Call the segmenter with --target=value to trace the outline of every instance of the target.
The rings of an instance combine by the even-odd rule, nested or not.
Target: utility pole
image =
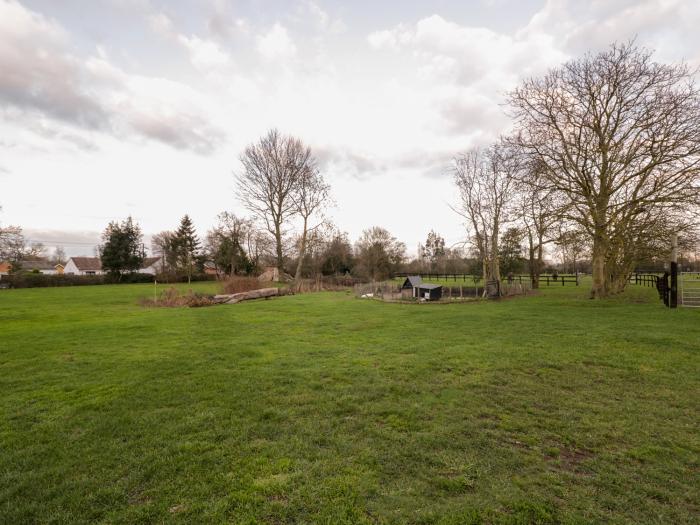
[[[671,280],[670,293],[669,308],[677,308],[678,296],[678,264],[677,260],[678,256],[678,238],[677,234],[673,234],[672,237],[671,267]]]

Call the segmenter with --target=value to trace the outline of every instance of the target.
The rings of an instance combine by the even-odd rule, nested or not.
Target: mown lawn
[[[314,294],[198,309],[144,309],[137,298],[153,294],[148,284],[0,291],[0,523],[448,523],[697,523],[700,509],[700,310],[665,310],[649,288],[634,288],[615,301],[588,301],[585,287],[550,288],[538,296],[485,303],[446,305],[400,305],[357,299],[346,293]]]

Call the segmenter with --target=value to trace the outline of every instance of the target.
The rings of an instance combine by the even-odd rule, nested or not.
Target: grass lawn
[[[587,287],[550,287],[537,296],[492,302],[445,305],[403,305],[356,299],[345,293],[311,294],[208,308],[144,309],[137,298],[153,294],[150,284],[0,291],[0,523],[403,523],[697,523],[700,508],[700,310],[665,310],[650,288],[632,287],[624,296],[600,303],[587,300]],[[213,291],[212,283],[198,283],[192,288]]]

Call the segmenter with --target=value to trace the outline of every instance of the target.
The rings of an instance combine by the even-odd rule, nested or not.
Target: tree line
[[[643,261],[669,256],[671,235],[678,232],[689,246],[696,242],[700,200],[700,97],[692,71],[684,64],[661,64],[653,61],[651,53],[630,43],[615,44],[605,51],[568,62],[539,78],[527,79],[506,97],[514,124],[512,132],[489,147],[476,148],[456,157],[453,164],[454,181],[461,195],[456,210],[464,218],[471,245],[481,260],[483,279],[499,279],[503,229],[508,225],[520,229],[526,239],[531,276],[536,287],[542,268],[545,246],[552,243],[563,247],[569,258],[589,254],[593,279],[591,297],[600,298],[623,291],[629,275]]]

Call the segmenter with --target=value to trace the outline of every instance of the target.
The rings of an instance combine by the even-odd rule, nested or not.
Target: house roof
[[[101,271],[102,267],[100,258],[96,257],[72,257],[71,259],[79,270],[84,271]]]
[[[71,258],[78,269],[82,271],[102,271],[101,259],[98,257],[74,257]],[[147,268],[155,264],[160,261],[160,257],[148,257],[143,260],[142,268]]]
[[[161,258],[159,257],[148,257],[143,260],[142,268],[147,268],[159,262]]]
[[[23,270],[55,270],[55,265],[51,263],[48,259],[44,258],[37,258],[35,259],[26,259],[21,261],[20,265]]]
[[[412,287],[414,287],[419,286],[422,282],[422,278],[419,276],[407,276],[406,280],[409,282]]]

